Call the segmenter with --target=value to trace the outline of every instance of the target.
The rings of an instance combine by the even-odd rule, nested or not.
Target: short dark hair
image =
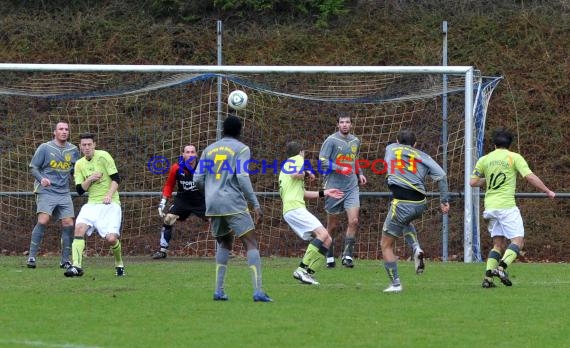
[[[301,143],[297,141],[291,141],[286,144],[286,156],[289,158],[298,155],[303,149],[303,147]]]
[[[79,138],[81,139],[79,140],[86,139],[93,139],[91,140],[95,141],[95,135],[92,133],[81,133]]]
[[[492,136],[492,140],[494,145],[499,148],[505,148],[505,149],[509,148],[513,140],[513,135],[505,128],[498,128],[493,131]]]
[[[223,133],[224,135],[232,137],[237,138],[239,137],[241,133],[242,127],[243,126],[241,120],[236,116],[230,115],[224,120],[223,125]]]
[[[343,112],[339,112],[337,115],[337,123],[340,122],[341,117],[342,118],[346,118],[350,119],[351,122],[351,116],[348,114]]]
[[[409,130],[401,130],[398,135],[397,137],[398,143],[405,145],[413,146],[416,142],[416,137],[414,132]]]
[[[57,128],[58,124],[63,123],[67,125],[68,125],[68,129],[69,127],[69,123],[66,121],[61,120],[59,121],[54,125],[53,129],[54,131],[58,129]]]

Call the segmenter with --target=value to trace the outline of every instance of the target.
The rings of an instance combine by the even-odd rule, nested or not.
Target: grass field
[[[81,278],[65,278],[56,258],[38,258],[38,269],[25,269],[25,257],[1,257],[0,261],[0,347],[322,347],[562,347],[570,345],[566,331],[570,325],[570,266],[566,264],[514,264],[509,270],[514,286],[508,288],[501,285],[494,289],[481,289],[480,284],[484,266],[480,264],[446,263],[427,263],[425,275],[415,276],[412,262],[401,262],[399,267],[404,289],[401,294],[385,294],[381,292],[388,284],[381,262],[358,260],[354,269],[337,268],[318,272],[319,287],[301,285],[291,277],[299,260],[292,258],[263,258],[264,289],[276,300],[272,303],[253,303],[249,272],[244,259],[237,257],[231,260],[225,289],[230,298],[228,302],[212,302],[214,271],[214,260],[172,258],[156,261],[145,258],[125,258],[127,277],[115,278],[112,257],[91,257],[84,259],[85,276]]]

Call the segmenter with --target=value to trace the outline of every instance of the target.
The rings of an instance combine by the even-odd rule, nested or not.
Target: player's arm
[[[357,176],[358,181],[360,185],[364,185],[367,183],[367,179],[362,169],[359,165],[360,155],[360,141],[358,141],[358,147],[357,156],[355,162],[355,173]]]
[[[483,168],[482,167],[481,159],[479,159],[475,166],[475,167],[470,178],[470,186],[473,187],[482,187],[482,188],[486,187],[486,182]]]
[[[172,193],[176,184],[176,176],[180,166],[176,163],[170,168],[168,176],[166,181],[163,187],[162,196],[161,200],[158,207],[158,213],[161,218],[165,216],[164,209],[165,209],[168,198],[172,197]]]
[[[81,195],[88,191],[93,182],[94,182],[100,179],[102,175],[100,172],[96,172],[86,178],[82,175],[81,171],[76,166],[75,170],[75,174],[76,190],[79,195]]]
[[[319,155],[319,159],[323,173],[327,174],[334,170],[336,170],[335,166],[338,167],[331,158],[333,153],[334,147],[334,143],[329,136],[323,143],[320,150]]]
[[[49,179],[44,177],[41,171],[41,167],[45,160],[45,145],[41,144],[36,150],[29,165],[31,173],[38,182],[43,186],[49,186],[50,182]]]
[[[555,197],[555,192],[551,191],[543,182],[538,176],[533,173],[530,173],[524,177],[530,184],[540,191],[546,193],[547,197],[551,199]]]
[[[103,200],[103,204],[108,204],[112,202],[112,197],[114,194],[118,189],[121,180],[119,175],[118,172],[117,172],[110,175],[111,181],[110,186]]]
[[[168,176],[163,187],[162,194],[162,198],[165,199],[171,198],[176,184],[176,176],[179,169],[179,165],[176,163],[170,168]]]
[[[449,201],[450,200],[447,176],[445,172],[441,166],[430,157],[428,155],[421,163],[429,168],[431,178],[437,182],[440,194],[440,209],[443,214],[447,214],[450,208]]]
[[[318,198],[327,196],[332,198],[339,199],[343,197],[344,195],[343,191],[340,190],[335,188],[330,188],[330,189],[315,191],[305,191],[304,196],[305,199],[318,199]]]

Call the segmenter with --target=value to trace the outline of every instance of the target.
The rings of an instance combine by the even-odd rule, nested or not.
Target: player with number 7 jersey
[[[211,231],[217,242],[216,255],[216,285],[213,297],[214,301],[225,301],[229,298],[224,291],[225,275],[235,235],[239,238],[247,249],[248,266],[252,273],[253,301],[258,302],[272,302],[272,300],[262,289],[261,260],[254,228],[254,222],[249,212],[248,202],[252,205],[255,211],[256,219],[255,223],[260,223],[262,214],[261,208],[253,189],[248,172],[238,170],[238,163],[245,163],[250,160],[250,148],[238,140],[243,126],[241,120],[233,115],[229,115],[223,123],[223,138],[210,145],[203,151],[194,175],[194,181],[200,190],[205,191],[206,215],[211,217]]]

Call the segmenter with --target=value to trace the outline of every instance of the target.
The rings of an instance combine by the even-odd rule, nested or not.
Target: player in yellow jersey
[[[504,285],[511,286],[512,284],[505,269],[519,256],[524,244],[524,227],[522,218],[515,201],[516,179],[517,173],[526,179],[533,186],[546,194],[548,198],[553,199],[556,195],[530,169],[525,159],[519,154],[508,150],[513,140],[512,133],[502,128],[494,131],[491,139],[496,149],[478,160],[471,176],[470,185],[474,187],[482,187],[486,188],[484,203],[485,209],[483,213],[484,219],[488,220],[488,229],[493,241],[493,247],[489,253],[486,264],[485,277],[482,284],[483,288],[494,288],[493,277],[498,277]],[[510,245],[506,245],[510,239]]]
[[[74,172],[77,194],[89,193],[88,201],[81,209],[76,221],[72,251],[73,262],[71,267],[65,271],[64,276],[70,277],[82,276],[84,272],[82,268],[82,257],[85,246],[85,235],[90,235],[96,229],[100,236],[105,239],[110,246],[115,260],[116,275],[121,276],[125,275],[121,251],[121,244],[119,238],[122,213],[118,191],[120,179],[114,160],[108,152],[95,149],[94,135],[90,133],[82,133],[80,137],[80,149],[84,156],[76,162]]]
[[[325,264],[326,256],[332,240],[327,230],[314,215],[306,209],[305,199],[316,199],[320,197],[332,197],[338,199],[342,198],[344,194],[341,190],[334,188],[317,191],[305,191],[304,180],[308,174],[310,180],[315,180],[315,174],[305,170],[304,150],[299,142],[291,141],[286,144],[286,153],[288,158],[283,165],[279,177],[279,190],[283,203],[283,215],[284,219],[295,233],[302,239],[310,242],[303,258],[298,267],[293,274],[294,278],[305,284],[320,285],[313,275],[320,266]]]

